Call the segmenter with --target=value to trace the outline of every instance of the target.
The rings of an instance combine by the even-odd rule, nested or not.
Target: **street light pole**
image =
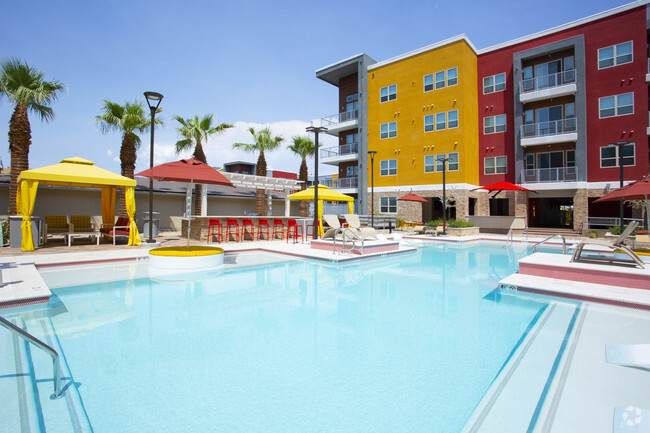
[[[319,218],[318,211],[318,187],[319,183],[318,178],[318,173],[319,141],[319,133],[327,131],[327,128],[323,127],[317,127],[311,126],[306,128],[306,132],[311,132],[315,134],[315,138],[314,142],[315,146],[315,165],[314,204],[314,221],[313,238],[314,240],[318,239]]]
[[[443,205],[443,235],[446,235],[446,179],[446,163],[450,159],[446,157],[442,157],[437,159],[437,161],[442,162],[443,166],[443,199],[442,197]]]
[[[608,146],[616,146],[618,153],[618,160],[620,176],[619,183],[619,187],[624,187],[624,178],[623,155],[623,147],[631,142],[625,141],[620,141],[613,143],[609,143]],[[619,211],[620,221],[619,223],[620,233],[624,232],[623,231],[624,221],[624,200],[620,200]]]
[[[150,169],[153,169],[154,159],[154,136],[155,114],[163,98],[163,95],[155,92],[148,91],[143,93],[151,112],[151,122],[150,145]],[[153,171],[152,175],[149,179],[149,231],[146,243],[155,243],[152,236],[153,230]],[[155,101],[155,107],[153,104]]]
[[[374,159],[377,152],[373,150],[374,151],[368,151],[369,156],[370,154],[371,162],[371,225],[374,229]]]

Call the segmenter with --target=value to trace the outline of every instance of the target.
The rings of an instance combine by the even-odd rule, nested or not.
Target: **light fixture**
[[[155,114],[163,98],[162,94],[155,92],[148,91],[143,93],[150,109],[151,117],[150,149],[150,169],[153,169],[154,157],[154,136]],[[153,232],[153,176],[149,178],[149,231],[146,243],[156,243],[152,236]],[[152,102],[156,102],[155,106]],[[189,233],[188,235],[188,242],[189,240]]]

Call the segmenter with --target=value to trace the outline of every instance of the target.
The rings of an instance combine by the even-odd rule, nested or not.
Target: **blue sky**
[[[548,0],[544,2],[463,0],[451,2],[415,1],[243,1],[235,2],[207,1],[69,1],[57,2],[34,0],[5,2],[0,33],[0,58],[17,57],[46,73],[46,78],[61,80],[68,90],[52,105],[57,118],[47,124],[30,115],[32,130],[30,168],[53,164],[68,156],[87,157],[103,168],[119,172],[119,150],[122,138],[116,132],[103,136],[94,121],[104,99],[120,103],[144,99],[143,92],[149,90],[162,93],[164,127],[156,130],[155,163],[172,161],[189,155],[175,155],[172,145],[178,140],[172,115],[188,117],[213,113],[217,121],[237,124],[235,128],[203,145],[210,165],[218,166],[232,160],[257,161],[257,155],[231,150],[232,142],[251,142],[247,127],[270,126],[275,134],[284,136],[287,143],[314,120],[337,112],[337,88],[315,78],[316,69],[362,52],[379,61],[464,33],[480,49],[598,13],[628,3],[609,0]],[[7,134],[12,108],[5,97],[0,100],[0,144],[0,157],[5,167],[10,165]],[[301,161],[284,148],[266,155],[269,168],[297,172]],[[144,133],[136,170],[149,168],[149,133]],[[334,137],[323,137],[324,147],[337,145]],[[335,172],[332,166],[320,166],[320,174]]]

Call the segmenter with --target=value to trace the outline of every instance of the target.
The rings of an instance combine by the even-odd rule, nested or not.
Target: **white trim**
[[[330,68],[332,68],[336,66],[352,60],[356,58],[362,57],[365,53],[360,53],[344,59],[331,64],[320,68],[315,71],[316,74]]]
[[[375,192],[388,193],[403,193],[425,191],[442,191],[442,186],[441,182],[436,184],[414,185],[403,185],[387,187],[379,187],[375,186]],[[461,191],[465,191],[477,188],[481,185],[475,185],[464,183],[452,183],[446,182],[446,190],[455,189]]]

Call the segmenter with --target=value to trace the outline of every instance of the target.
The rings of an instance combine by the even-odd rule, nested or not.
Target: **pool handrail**
[[[566,240],[563,235],[559,234],[555,234],[537,243],[532,247],[532,252],[536,252],[538,246],[556,237],[560,237],[562,239],[563,245],[563,254],[567,254],[567,249]]]
[[[61,389],[59,356],[56,350],[39,339],[30,334],[26,331],[0,316],[0,325],[4,327],[18,336],[40,348],[52,357],[53,363],[54,398],[58,398],[62,396],[63,392]]]
[[[363,251],[364,241],[356,232],[349,228],[337,228],[334,234],[333,249],[333,254],[336,254],[336,243],[337,235],[341,235],[343,245],[339,253],[340,254],[344,251],[351,251],[357,248],[356,245],[356,241],[361,241],[361,247],[360,251]],[[350,248],[346,248],[348,238],[352,241],[352,245]]]

